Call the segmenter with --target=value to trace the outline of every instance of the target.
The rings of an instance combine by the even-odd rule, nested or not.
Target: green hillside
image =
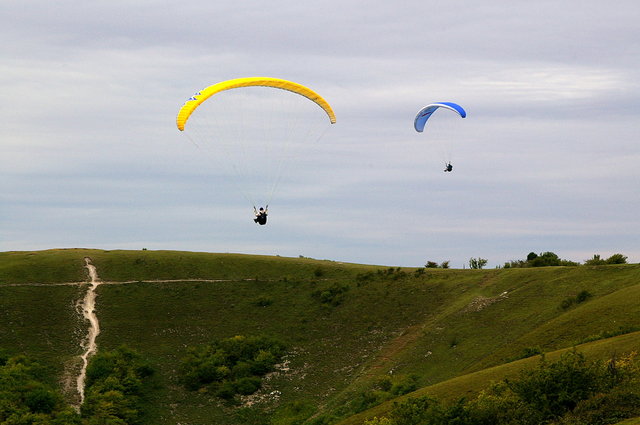
[[[376,383],[385,378],[398,388],[436,395],[446,400],[469,395],[537,360],[533,357],[522,359],[526,353],[557,352],[577,345],[588,354],[599,358],[640,349],[640,265],[623,265],[481,270],[405,269],[296,258],[166,251],[114,251],[72,249],[31,252],[0,252],[0,348],[11,354],[27,354],[46,366],[48,380],[63,389],[70,403],[78,400],[73,385],[88,324],[77,307],[90,285],[84,258],[89,257],[103,283],[97,287],[96,311],[101,331],[97,341],[99,351],[115,349],[123,344],[141,354],[154,367],[153,388],[146,400],[148,424],[267,424],[324,423],[361,424],[365,418],[386,413],[392,400],[379,405],[366,397]],[[188,391],[179,383],[179,363],[190,347],[237,335],[274,337],[287,344],[288,354],[277,372],[268,376],[259,392],[230,404],[207,392]],[[589,296],[580,303],[566,303],[585,291]]]

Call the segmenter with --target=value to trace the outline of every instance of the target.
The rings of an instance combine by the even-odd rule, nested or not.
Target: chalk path
[[[89,359],[96,352],[97,348],[96,339],[100,332],[99,322],[95,311],[96,289],[101,283],[97,273],[96,267],[91,263],[91,259],[87,257],[85,260],[85,266],[88,270],[90,278],[90,286],[80,306],[84,317],[88,320],[90,324],[87,336],[81,343],[81,347],[85,350],[81,357],[82,361],[82,368],[77,380],[77,388],[80,398],[80,406],[84,400],[84,388],[86,376],[86,371]]]

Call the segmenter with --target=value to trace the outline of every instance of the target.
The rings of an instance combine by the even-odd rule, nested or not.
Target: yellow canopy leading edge
[[[328,116],[333,125],[336,121],[336,117],[331,107],[325,99],[311,89],[297,83],[281,79],[264,77],[250,77],[246,78],[241,78],[224,81],[205,88],[188,99],[179,111],[176,120],[177,126],[180,131],[184,131],[185,126],[187,121],[196,108],[211,96],[222,91],[236,88],[252,86],[263,86],[276,88],[293,92],[307,98],[320,106]]]

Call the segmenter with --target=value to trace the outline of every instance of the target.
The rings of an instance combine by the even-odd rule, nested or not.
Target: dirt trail
[[[77,380],[77,388],[80,398],[80,405],[84,400],[84,387],[86,375],[86,371],[89,359],[97,351],[96,339],[100,332],[99,322],[95,310],[96,288],[102,283],[98,277],[96,267],[91,264],[91,258],[85,257],[85,266],[88,270],[90,278],[90,286],[80,306],[82,310],[82,314],[90,323],[86,339],[81,342],[81,347],[85,350],[81,357],[82,359],[82,368]]]

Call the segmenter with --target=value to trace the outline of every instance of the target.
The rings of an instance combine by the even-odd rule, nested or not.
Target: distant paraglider
[[[431,117],[440,109],[452,111],[461,118],[466,118],[466,111],[458,104],[451,102],[437,102],[428,105],[421,109],[416,115],[414,122],[414,127],[417,132],[438,133],[433,139],[444,139],[440,142],[443,147],[447,145],[447,138],[450,138],[452,132],[448,132],[450,134],[442,134],[447,133],[439,124],[444,123],[446,127],[452,124],[443,122],[451,119],[440,114],[435,118]],[[444,172],[452,172],[453,168],[451,161],[450,155],[446,150],[443,153],[445,165]],[[429,120],[429,126],[425,127]]]

